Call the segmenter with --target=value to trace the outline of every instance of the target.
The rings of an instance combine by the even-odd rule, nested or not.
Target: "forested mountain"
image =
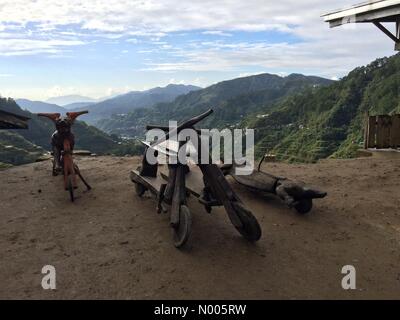
[[[309,87],[316,87],[328,85],[333,81],[322,78],[295,74],[285,77],[268,74],[252,76],[221,82],[204,89],[191,92],[185,95],[180,96],[170,103],[160,103],[151,108],[139,108],[126,115],[115,115],[109,120],[98,121],[97,126],[105,131],[130,136],[142,136],[144,132],[144,126],[149,123],[168,124],[169,119],[180,121],[198,114],[210,108],[214,108],[214,114],[202,122],[202,126],[209,127],[236,126],[248,114],[267,108],[284,97]]]
[[[97,121],[111,117],[113,115],[126,114],[138,108],[149,108],[160,102],[168,102],[172,101],[179,96],[200,89],[199,87],[188,85],[181,85],[171,84],[162,88],[159,87],[144,91],[135,91],[120,95],[104,101],[90,105],[88,105],[74,109],[75,111],[84,109],[89,110],[89,114],[82,117],[82,120],[95,125]]]
[[[315,161],[322,158],[331,157],[353,157],[363,141],[363,126],[367,111],[372,115],[395,113],[400,113],[400,54],[388,58],[379,59],[364,67],[357,68],[339,81],[327,87],[317,88],[311,88],[286,98],[273,106],[261,110],[264,116],[254,114],[248,117],[242,122],[241,127],[255,128],[258,156],[267,151],[275,153],[279,158],[291,161]]]

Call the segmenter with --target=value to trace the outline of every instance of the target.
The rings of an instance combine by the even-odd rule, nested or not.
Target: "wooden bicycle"
[[[71,128],[76,118],[83,114],[89,113],[87,111],[83,111],[81,112],[67,112],[65,117],[61,117],[60,113],[37,113],[38,116],[46,117],[52,120],[58,131],[61,126],[63,128],[63,132],[58,132],[63,138],[61,154],[55,154],[53,151],[53,165],[52,172],[53,176],[58,176],[57,163],[61,164],[62,171],[64,179],[64,189],[69,192],[71,202],[75,201],[74,191],[77,187],[77,180],[76,175],[78,175],[89,191],[91,187],[83,177],[78,166],[74,163],[71,136]]]

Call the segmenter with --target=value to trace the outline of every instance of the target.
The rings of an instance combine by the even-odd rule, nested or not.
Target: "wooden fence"
[[[394,148],[400,148],[400,114],[390,116],[386,115],[368,116],[366,123],[365,137],[364,141],[364,145],[366,149],[371,148],[381,149]]]

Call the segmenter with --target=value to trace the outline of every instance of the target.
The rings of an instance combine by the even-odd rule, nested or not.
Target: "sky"
[[[143,90],[172,83],[197,85],[203,87],[225,80],[267,72],[284,76],[293,73],[316,75],[332,79],[339,79],[356,67],[367,64],[376,58],[395,54],[393,42],[375,27],[368,24],[349,25],[331,29],[320,16],[324,13],[359,2],[355,0],[186,0],[0,0],[0,95],[35,100],[45,100],[51,97],[74,94],[98,98],[134,90]]]

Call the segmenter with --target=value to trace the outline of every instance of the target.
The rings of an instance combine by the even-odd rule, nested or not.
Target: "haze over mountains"
[[[41,101],[33,101],[26,99],[17,99],[16,101],[17,103],[21,108],[26,110],[32,113],[46,113],[44,112],[53,113],[59,113],[64,114],[67,110],[64,108],[56,104],[43,102]]]
[[[138,108],[149,107],[161,102],[168,102],[172,101],[179,96],[202,88],[190,85],[183,85],[171,84],[165,87],[159,87],[143,91],[134,91],[112,97],[105,100],[99,99],[99,100],[77,95],[72,95],[48,99],[46,102],[38,101],[33,101],[26,99],[16,99],[17,103],[23,108],[33,113],[44,112],[56,112],[64,114],[69,111],[75,111],[88,110],[89,114],[82,117],[81,119],[91,124],[95,124],[99,120],[110,118],[114,114],[126,114]]]
[[[45,101],[46,102],[52,104],[56,104],[60,106],[64,106],[75,103],[88,103],[86,102],[93,103],[98,102],[99,100],[84,96],[78,95],[65,95],[67,96],[52,97]]]

